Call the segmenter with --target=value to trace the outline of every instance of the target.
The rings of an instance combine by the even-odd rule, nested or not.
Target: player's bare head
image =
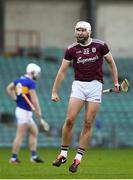
[[[26,69],[26,73],[30,75],[31,75],[32,79],[35,80],[39,78],[41,72],[41,68],[37,65],[33,63],[31,63],[27,65]]]
[[[90,38],[91,32],[91,27],[90,23],[89,23],[85,21],[80,21],[76,24],[75,29],[75,36],[77,40],[78,43],[86,44],[84,43],[87,42],[88,38]]]

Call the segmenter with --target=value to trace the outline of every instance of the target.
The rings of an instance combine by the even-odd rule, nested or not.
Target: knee
[[[74,123],[74,119],[71,117],[67,117],[66,120],[66,126],[70,129],[73,127]]]
[[[38,136],[39,132],[38,128],[36,128],[36,136]]]
[[[34,136],[37,137],[38,135],[38,130],[37,128],[34,132]]]
[[[38,136],[38,129],[36,129],[30,134],[35,138]]]
[[[92,122],[86,120],[85,123],[85,129],[86,129],[90,130],[92,126]]]

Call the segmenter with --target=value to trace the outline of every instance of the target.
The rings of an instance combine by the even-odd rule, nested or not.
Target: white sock
[[[17,159],[13,157],[12,156],[11,160],[14,161]]]
[[[74,159],[79,159],[77,160],[81,161],[83,155],[82,155],[78,153],[77,153]]]
[[[64,156],[66,159],[68,151],[66,150],[61,150],[61,151],[60,155]]]
[[[75,155],[75,159],[78,159],[80,162],[82,158],[85,151],[85,149],[78,147],[76,157]]]
[[[36,159],[37,157],[37,155],[35,155],[31,157],[33,158],[31,159]]]

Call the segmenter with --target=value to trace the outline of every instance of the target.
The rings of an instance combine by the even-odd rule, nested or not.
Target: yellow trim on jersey
[[[21,87],[21,93],[26,94],[30,93],[29,92],[29,88],[25,86]],[[16,93],[19,93],[20,89],[20,88],[16,86]]]
[[[29,92],[29,88],[24,86],[22,88],[22,93],[24,94],[28,94]]]

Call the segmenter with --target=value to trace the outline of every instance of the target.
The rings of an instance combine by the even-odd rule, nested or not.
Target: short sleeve
[[[16,87],[17,83],[19,83],[19,79],[17,79],[13,81],[13,82]]]
[[[17,81],[18,80],[15,80],[14,79],[13,83],[16,87]]]
[[[36,87],[36,85],[34,81],[29,81],[28,85],[29,89],[33,89],[33,91]]]
[[[102,46],[102,55],[104,56],[108,54],[110,50],[107,44],[105,42]]]
[[[64,59],[69,60],[67,61],[72,61],[73,57],[72,59],[72,54],[70,50],[70,49],[67,48],[65,51],[64,55]]]

